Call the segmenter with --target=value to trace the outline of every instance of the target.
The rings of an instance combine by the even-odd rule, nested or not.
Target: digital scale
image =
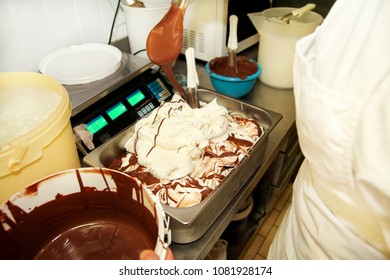
[[[158,70],[153,69],[154,64],[144,58],[124,53],[122,57],[121,67],[113,74],[101,80],[83,85],[71,85],[65,86],[69,94],[72,105],[72,112],[71,123],[73,128],[80,125],[85,125],[85,129],[93,136],[92,142],[96,148],[149,113],[160,105],[163,101],[170,100],[173,94],[173,88]],[[79,150],[84,154],[90,151],[85,145],[78,143]]]

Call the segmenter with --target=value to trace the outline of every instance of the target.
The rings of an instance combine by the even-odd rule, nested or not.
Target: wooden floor
[[[262,260],[267,258],[268,251],[277,230],[287,210],[291,203],[292,191],[292,184],[289,184],[284,190],[280,192],[275,194],[275,200],[273,209],[265,219],[262,223],[258,230],[256,234],[249,243],[241,256],[241,259],[246,260]]]

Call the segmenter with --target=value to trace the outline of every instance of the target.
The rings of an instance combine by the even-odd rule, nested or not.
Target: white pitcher
[[[301,38],[312,33],[323,21],[323,17],[318,13],[311,11],[306,12],[298,17],[292,17],[288,24],[275,19],[291,12],[297,8],[288,8],[282,7],[280,8],[273,8],[267,9],[261,12],[247,14],[249,17],[259,34],[260,38],[258,57],[258,61],[262,67],[263,71],[259,78],[263,83],[273,87],[279,88],[288,89],[293,87],[292,67],[295,50],[295,44]]]

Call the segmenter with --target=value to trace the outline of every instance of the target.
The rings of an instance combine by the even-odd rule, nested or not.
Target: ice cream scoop
[[[198,75],[196,69],[194,52],[194,48],[188,48],[185,52],[187,67],[187,87],[188,89],[186,95],[186,99],[187,103],[192,107],[190,108],[198,108],[199,106],[199,102],[198,97],[197,88],[199,85],[199,80]]]

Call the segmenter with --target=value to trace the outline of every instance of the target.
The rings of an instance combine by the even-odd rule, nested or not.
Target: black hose
[[[109,38],[108,45],[112,44],[111,43],[113,32],[116,20],[120,5],[121,0],[118,0],[118,2],[114,16],[111,29]]]

